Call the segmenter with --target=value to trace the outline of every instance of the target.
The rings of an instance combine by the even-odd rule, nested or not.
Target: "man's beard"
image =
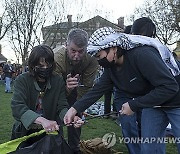
[[[81,63],[82,60],[71,60],[71,61],[73,65],[77,65],[77,64]]]

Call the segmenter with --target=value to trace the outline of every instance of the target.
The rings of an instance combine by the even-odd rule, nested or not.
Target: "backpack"
[[[82,153],[83,154],[111,154],[112,152],[111,148],[107,148],[104,143],[103,144],[102,138],[94,138],[94,139],[83,141],[85,140],[80,141],[80,150]]]

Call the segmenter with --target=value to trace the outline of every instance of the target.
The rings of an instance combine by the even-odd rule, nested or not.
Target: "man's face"
[[[86,50],[86,48],[84,47],[80,48],[76,45],[73,43],[75,42],[71,42],[67,44],[67,54],[70,60],[74,61],[72,62],[76,64],[80,62],[82,59]]]

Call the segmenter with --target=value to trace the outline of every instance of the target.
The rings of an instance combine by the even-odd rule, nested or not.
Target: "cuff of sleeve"
[[[28,130],[30,125],[39,117],[40,117],[40,115],[31,110],[26,111],[23,115],[22,114],[21,121],[26,129]]]
[[[72,107],[77,111],[77,114],[81,114],[83,111],[81,107],[77,105],[76,106],[76,102]]]
[[[62,121],[63,121],[65,115],[68,110],[69,109],[65,108],[60,112],[59,116]]]
[[[137,107],[137,102],[134,100],[130,100],[132,101],[128,101],[130,107],[133,112],[135,112],[139,110],[138,105]]]

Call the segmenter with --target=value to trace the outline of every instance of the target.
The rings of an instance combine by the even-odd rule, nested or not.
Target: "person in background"
[[[146,17],[142,17],[137,19],[133,22],[133,24],[131,28],[131,34],[136,35],[141,35],[153,38],[155,38],[156,34],[156,27],[152,20],[150,18]]]
[[[112,104],[111,106],[111,100],[113,89],[113,87],[110,91],[105,93],[104,96],[104,114],[107,114],[111,113],[111,108]],[[109,116],[108,115],[108,117],[109,117]]]
[[[110,115],[104,116],[105,118],[109,118],[109,117],[113,119],[114,120],[116,120],[118,117],[117,111],[114,103],[114,97],[113,99],[113,103],[111,103],[112,96],[114,95],[114,88],[112,88],[112,89],[104,94],[104,114],[112,114]]]
[[[18,64],[17,64],[16,68],[17,66],[16,77],[21,74],[22,74],[22,65]]]
[[[131,34],[131,31],[132,25],[129,25],[125,27],[124,32],[124,33],[129,34]]]
[[[4,79],[3,74],[4,76],[3,69],[3,63],[0,63],[0,80],[4,80],[3,77]]]
[[[56,72],[59,74],[61,74],[66,82],[66,86],[67,100],[70,107],[86,93],[91,89],[94,83],[95,77],[97,73],[98,65],[98,63],[96,59],[87,54],[88,35],[87,32],[81,29],[77,28],[78,29],[71,29],[68,35],[66,44],[65,48],[64,46],[58,47],[54,49],[55,55],[55,60],[57,65]],[[81,128],[75,128],[71,126],[70,126],[66,129],[68,129],[68,142],[70,146],[74,152],[74,154],[76,154],[80,153],[79,145],[81,130]],[[81,113],[78,115],[81,116]]]
[[[7,64],[4,65],[3,70],[5,77],[5,93],[12,93],[11,88],[12,76],[14,72],[14,69],[12,65],[11,66],[11,61],[8,61]]]
[[[38,131],[43,129],[47,132],[51,132],[57,130],[59,130],[59,126],[64,116],[68,109],[68,104],[66,99],[65,90],[65,84],[63,78],[57,74],[52,72],[55,69],[54,54],[52,50],[49,46],[43,45],[39,45],[34,47],[33,47],[28,60],[29,72],[24,73],[19,75],[16,79],[14,85],[14,91],[11,102],[12,114],[15,120],[12,131],[12,135],[11,139],[15,139]]]
[[[165,143],[159,143],[158,138],[164,138],[165,129],[169,122],[171,123],[176,138],[180,138],[180,92],[177,78],[180,74],[180,71],[174,58],[168,49],[156,39],[144,36],[131,35],[122,33],[118,33],[110,27],[104,27],[95,31],[89,39],[88,53],[96,57],[100,65],[104,67],[104,72],[99,81],[99,82],[94,85],[93,89],[88,92],[83,98],[79,100],[69,109],[64,118],[64,123],[68,124],[75,120],[74,116],[78,113],[82,112],[90,106],[97,100],[107,91],[113,86],[115,86],[117,94],[120,100],[124,102],[119,112],[122,116],[131,118],[139,109],[142,109],[142,116],[141,133],[142,139],[150,140],[148,142],[141,140],[134,143],[141,143],[141,148],[133,149],[135,150],[128,153],[139,154],[137,153],[146,154],[156,153],[161,154],[165,154],[165,147],[163,150],[160,145]],[[137,139],[137,137],[132,134],[129,139]],[[178,144],[178,151],[180,154],[180,144]],[[132,128],[129,124],[128,127]],[[165,59],[169,59],[169,62]],[[136,150],[142,150],[140,151],[134,151]]]

